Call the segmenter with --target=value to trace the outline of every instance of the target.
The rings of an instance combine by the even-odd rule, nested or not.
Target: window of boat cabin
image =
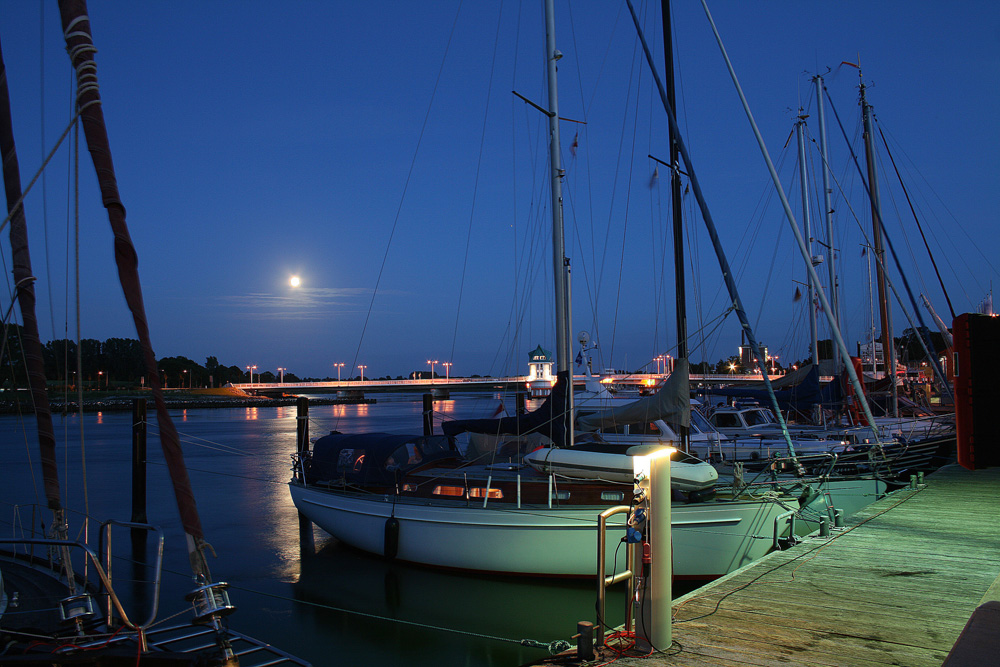
[[[366,455],[366,450],[362,448],[357,448],[349,449],[345,448],[340,451],[337,464],[337,471],[338,475],[342,476],[359,473],[363,467]]]
[[[632,424],[629,431],[631,434],[644,435],[660,435],[660,430],[655,423],[649,422],[645,422],[640,424]]]
[[[761,409],[749,410],[743,413],[744,419],[747,425],[751,426],[763,424],[773,423],[773,420],[768,412]]]
[[[718,413],[713,416],[714,422],[717,427],[740,427],[741,425],[737,414],[730,413]]]

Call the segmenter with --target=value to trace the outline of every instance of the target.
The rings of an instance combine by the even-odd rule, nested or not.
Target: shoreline
[[[181,409],[268,407],[295,406],[299,396],[289,395],[280,398],[258,397],[225,390],[196,390],[192,392],[165,393],[164,398],[168,410]],[[147,399],[147,410],[155,410],[150,390],[138,392],[86,392],[101,395],[92,397],[84,396],[82,412],[131,411],[135,400],[141,398]],[[0,399],[0,414],[28,414],[33,412],[30,396],[22,395],[14,399]],[[63,400],[65,396],[61,394],[57,397],[50,395],[49,403],[52,414],[65,414],[81,411],[76,400]],[[317,398],[311,397],[308,402],[312,405],[371,404],[378,402],[373,398]]]

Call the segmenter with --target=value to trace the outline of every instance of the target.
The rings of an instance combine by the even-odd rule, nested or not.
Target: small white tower
[[[553,358],[551,352],[544,350],[540,345],[529,354],[528,388],[531,398],[548,396],[554,383],[554,379],[552,374]]]

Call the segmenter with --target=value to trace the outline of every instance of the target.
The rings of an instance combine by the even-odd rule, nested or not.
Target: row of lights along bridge
[[[446,373],[446,380],[450,379],[450,368],[453,362],[440,362],[437,360],[426,360],[431,369],[431,379],[435,378],[434,371],[435,365],[440,364],[445,367]],[[250,384],[253,384],[253,373],[258,369],[257,365],[249,365],[245,367],[249,374]],[[342,362],[332,364],[337,370],[339,383],[341,380],[341,374],[342,368],[346,365]],[[363,364],[356,367],[360,370],[360,380],[364,381],[364,373],[368,366]],[[288,369],[284,367],[277,367],[280,377],[279,382],[283,382],[284,372]]]

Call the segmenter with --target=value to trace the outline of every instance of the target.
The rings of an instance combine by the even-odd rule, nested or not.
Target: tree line
[[[76,341],[64,339],[49,341],[42,346],[45,377],[51,383],[76,387],[78,379],[85,389],[146,386],[150,385],[138,339],[110,338],[104,341],[93,339],[81,339],[78,349]],[[225,366],[214,356],[207,357],[204,366],[184,356],[162,357],[157,362],[161,383],[167,387],[218,387],[230,383],[249,382],[249,374],[245,369],[235,365]],[[0,387],[6,388],[27,386],[21,325],[6,325],[0,348]],[[254,371],[254,381],[274,382],[279,379],[268,370],[259,374]],[[286,372],[283,380],[291,382],[300,381],[295,375]],[[77,355],[79,349],[80,372],[77,371]]]

